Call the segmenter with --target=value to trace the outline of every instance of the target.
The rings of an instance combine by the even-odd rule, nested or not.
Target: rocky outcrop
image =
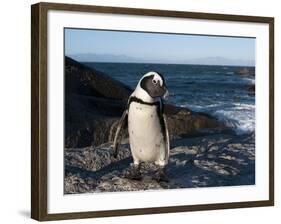
[[[162,189],[181,188],[204,187],[225,186],[248,185],[255,184],[255,138],[254,134],[236,136],[228,134],[221,134],[217,135],[211,135],[192,138],[184,138],[175,140],[171,142],[170,158],[167,167],[167,175],[170,182],[159,182],[154,179],[156,168],[153,164],[143,164],[141,170],[143,178],[139,181],[124,178],[132,161],[128,144],[124,144],[120,146],[118,157],[115,160],[112,155],[112,149],[109,143],[104,144],[97,147],[75,148],[65,149],[64,153],[65,167],[65,193],[73,193],[115,191],[132,191],[152,189]]]
[[[241,69],[240,69],[235,72],[237,74],[243,76],[253,76],[251,77],[255,76],[255,67],[246,67]]]
[[[105,74],[79,63],[66,56],[65,61],[65,148],[84,147],[93,145],[95,146],[112,141],[118,121],[124,111],[126,103],[132,91],[129,87]],[[227,129],[224,124],[220,122],[215,118],[205,113],[200,113],[194,112],[187,108],[183,108],[165,104],[164,111],[168,118],[168,125],[170,132],[171,138],[177,138],[187,134],[192,135],[200,134],[202,129]],[[126,137],[126,130],[123,135]]]
[[[68,57],[65,57],[65,88],[66,94],[73,93],[90,96],[107,98],[111,99],[124,100],[128,98],[131,92],[130,88],[124,84],[118,81],[113,79],[109,76],[101,72],[88,67]]]
[[[253,85],[249,85],[247,89],[249,92],[254,93],[255,93],[255,84],[251,84]]]

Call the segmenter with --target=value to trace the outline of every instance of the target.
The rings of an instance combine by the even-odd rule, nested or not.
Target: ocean
[[[194,65],[162,64],[126,63],[109,63],[85,62],[84,64],[95,69],[103,72],[120,81],[134,89],[142,75],[149,71],[153,71],[160,72],[165,78],[169,93],[169,98],[166,102],[182,107],[187,107],[195,111],[206,112],[216,117],[226,123],[227,125],[235,130],[237,134],[243,134],[255,131],[255,94],[249,94],[248,86],[255,83],[255,78],[246,77],[236,74],[236,71],[245,67],[228,66]]]

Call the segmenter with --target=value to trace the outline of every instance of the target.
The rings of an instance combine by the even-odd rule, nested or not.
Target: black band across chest
[[[153,106],[160,106],[160,102],[156,101],[158,102],[148,102],[144,101],[141,99],[134,96],[132,97],[130,97],[128,104],[129,107],[130,103],[135,102],[146,105]]]

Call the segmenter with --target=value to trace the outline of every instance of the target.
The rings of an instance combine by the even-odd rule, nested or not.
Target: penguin
[[[114,156],[116,159],[118,152],[118,138],[121,130],[127,123],[128,127],[130,148],[133,160],[129,174],[127,176],[132,179],[141,179],[140,166],[141,163],[155,163],[158,168],[156,178],[159,181],[169,181],[165,173],[165,167],[168,163],[170,147],[169,135],[166,117],[163,112],[163,98],[165,99],[168,95],[168,91],[164,77],[159,73],[152,71],[145,74],[139,81],[134,91],[130,96],[127,103],[127,106],[118,123],[113,144]]]

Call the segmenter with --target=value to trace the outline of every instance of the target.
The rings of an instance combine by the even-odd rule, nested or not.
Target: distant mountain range
[[[206,57],[204,58],[199,58],[187,60],[188,64],[194,64],[211,65],[224,65],[241,66],[255,66],[255,62],[252,60],[233,59],[232,59],[221,57]]]
[[[105,62],[128,63],[148,63],[171,64],[189,64],[212,65],[217,65],[240,66],[255,66],[255,64],[254,60],[231,59],[223,57],[208,57],[198,58],[183,60],[169,60],[151,59],[151,60],[140,58],[123,55],[102,54],[85,53],[81,54],[66,55],[80,62]]]

